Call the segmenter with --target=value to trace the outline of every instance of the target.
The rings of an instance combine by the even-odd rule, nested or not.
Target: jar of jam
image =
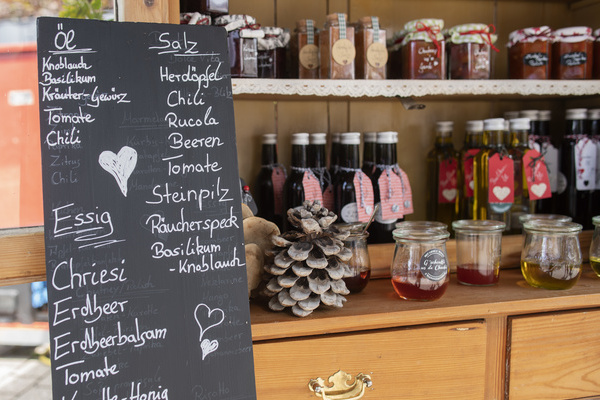
[[[444,21],[440,19],[422,19],[409,22],[404,26],[407,33],[402,42],[402,79],[446,79],[445,39],[441,31],[443,29]]]
[[[315,28],[315,24],[314,20],[308,19],[304,19],[296,22],[296,28],[294,32],[294,36],[291,41],[291,49],[292,55],[291,59],[293,66],[292,76],[301,79],[319,79],[319,31]]]
[[[593,35],[595,39],[594,43],[593,58],[593,67],[592,78],[595,79],[600,79],[600,29],[598,29],[594,31],[594,35]]]
[[[552,47],[552,77],[555,79],[592,79],[592,70],[594,39],[591,28],[587,27],[570,27],[557,30],[553,32],[554,40]]]
[[[406,30],[400,30],[402,31],[395,32],[392,38],[387,42],[388,50],[387,76],[391,79],[402,79],[402,42],[406,34]]]
[[[352,274],[344,276],[343,280],[346,284],[347,289],[352,293],[359,293],[366,287],[369,281],[371,273],[371,265],[367,245],[368,232],[363,232],[364,224],[360,224],[361,229],[357,231],[352,231],[348,237],[344,241],[344,246],[352,251],[352,256],[348,263],[349,268]]]
[[[393,231],[393,236],[396,242],[394,256],[391,267],[392,284],[396,292],[402,299],[426,301],[437,300],[445,293],[449,283],[449,264],[445,246],[450,233],[446,230],[432,229],[415,227],[414,229],[397,229]]]
[[[355,38],[354,27],[347,24],[347,15],[342,13],[327,15],[327,21],[324,28],[319,37],[320,57],[320,70],[319,77],[322,79],[354,79],[355,75],[355,63],[356,51],[354,43]]]
[[[494,25],[476,24],[464,24],[453,27],[448,30],[448,73],[450,79],[489,79],[491,72],[491,48],[495,51],[499,51],[493,44],[497,41],[497,37],[494,33],[495,29]]]
[[[258,59],[258,78],[285,78],[287,70],[286,67],[287,47],[290,40],[290,35],[288,31],[278,27],[263,27],[260,29],[264,32],[265,36],[257,40],[258,51],[257,55]]]
[[[232,78],[258,78],[257,39],[264,37],[264,33],[259,27],[253,17],[246,15],[225,15],[215,19],[215,25],[224,26],[228,33],[228,43],[229,59]]]
[[[521,271],[527,283],[534,287],[549,289],[569,289],[576,284],[581,274],[582,255],[578,236],[582,229],[582,225],[571,222],[554,222],[539,220],[532,220],[524,223],[525,239],[521,257]]]
[[[533,27],[513,31],[509,34],[508,51],[508,61],[509,79],[550,79],[551,75],[551,55],[553,35],[551,29],[547,26]]]
[[[380,28],[379,22],[379,18],[374,16],[361,17],[358,22],[355,34],[356,54],[356,79],[386,79],[386,66],[388,58],[388,52],[386,46],[386,31]]]

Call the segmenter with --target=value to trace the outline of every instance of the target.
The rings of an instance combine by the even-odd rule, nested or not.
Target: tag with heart
[[[121,147],[121,149],[117,155],[111,151],[103,151],[100,155],[98,160],[101,167],[112,175],[116,181],[121,191],[126,198],[127,194],[127,182],[133,171],[137,163],[137,154],[136,150],[127,146]]]
[[[203,339],[200,346],[202,351],[202,359],[204,360],[207,355],[217,350],[219,345],[218,341],[216,340],[215,340]]]
[[[457,191],[457,179],[458,161],[453,158],[452,159],[442,160],[439,166],[438,173],[438,203],[442,204],[447,203],[453,203],[456,201]]]
[[[551,197],[551,194],[549,177],[546,165],[544,161],[544,157],[537,150],[528,150],[523,157],[522,162],[530,200],[537,200]]]
[[[513,160],[507,156],[502,157],[498,152],[488,159],[488,203],[500,203],[509,204],[514,202],[514,165]]]
[[[219,325],[223,322],[225,317],[223,312],[220,308],[211,309],[206,304],[200,303],[196,308],[194,312],[194,317],[200,329],[199,337],[199,341],[202,342],[203,337],[206,332],[210,329]]]
[[[579,191],[587,191],[595,189],[596,171],[596,162],[597,156],[595,143],[590,139],[588,137],[577,140],[574,151],[575,152],[576,180],[576,189]]]
[[[470,149],[466,151],[463,157],[463,165],[465,188],[464,186],[465,193],[465,197],[473,197],[474,193],[473,167],[474,157],[479,153],[480,149]]]

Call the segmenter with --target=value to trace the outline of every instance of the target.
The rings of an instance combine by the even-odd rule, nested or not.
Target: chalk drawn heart
[[[472,180],[469,182],[469,186],[471,190],[474,190],[474,180]]]
[[[511,191],[509,187],[503,187],[497,186],[493,188],[493,192],[496,197],[501,201],[508,197],[510,195]]]
[[[218,340],[213,340],[205,339],[201,341],[202,357],[203,361],[207,355],[217,350],[219,345]]]
[[[194,312],[194,316],[197,323],[200,329],[199,340],[202,343],[203,336],[208,330],[214,327],[219,325],[223,322],[225,317],[224,313],[221,309],[217,308],[211,310],[206,304],[200,303],[196,308]]]
[[[103,169],[110,173],[115,179],[121,191],[126,198],[127,194],[127,182],[133,171],[137,163],[137,152],[133,148],[126,146],[121,148],[118,154],[116,154],[110,151],[103,151],[100,155],[98,160]]]
[[[541,197],[546,191],[547,187],[547,185],[543,182],[539,184],[535,184],[531,186],[531,192],[537,196],[537,197]]]
[[[442,191],[442,195],[446,200],[451,201],[455,199],[457,194],[457,190],[455,189],[446,189]]]

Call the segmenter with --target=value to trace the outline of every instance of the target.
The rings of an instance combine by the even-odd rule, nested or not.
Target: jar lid
[[[577,108],[575,109],[567,109],[565,112],[565,119],[568,120],[583,120],[587,118],[587,109],[583,108]]]
[[[358,25],[364,28],[374,28],[374,21],[376,26],[377,25],[378,29],[380,29],[380,25],[379,24],[380,20],[378,17],[374,16],[365,16],[358,19]]]
[[[444,19],[424,18],[426,19],[418,19],[407,22],[404,26],[404,31],[416,31],[424,26],[441,31],[444,26]]]
[[[289,30],[278,27],[263,27],[259,28],[264,32],[264,37],[258,39],[257,44],[257,49],[263,51],[268,50],[272,50],[278,48],[285,48],[288,44],[290,40],[290,35]]]
[[[180,24],[199,25],[211,25],[211,16],[209,15],[202,14],[198,12],[189,12],[180,14]]]
[[[406,241],[429,242],[434,242],[445,241],[449,238],[450,234],[447,230],[436,229],[418,228],[412,228],[407,229],[396,229],[392,232],[393,238],[397,241]]]
[[[341,144],[354,145],[360,145],[360,133],[358,132],[349,132],[345,133],[341,133]]]
[[[448,225],[441,222],[435,221],[403,221],[396,223],[395,228],[404,230],[409,229],[429,229],[445,231]]]
[[[311,133],[310,136],[310,144],[321,145],[327,144],[326,143],[326,133]]]
[[[294,133],[292,136],[292,140],[291,144],[294,145],[308,145],[309,143],[309,134],[307,133]]]
[[[494,118],[490,119],[485,119],[484,122],[484,131],[500,131],[505,129],[505,120],[502,118]]]
[[[262,144],[277,144],[277,135],[274,133],[269,133],[267,134],[263,134],[262,139]]]
[[[591,109],[587,111],[589,121],[590,120],[600,120],[600,109]]]
[[[377,138],[376,142],[379,144],[393,144],[397,142],[394,139],[394,132],[390,131],[383,131],[385,132],[381,132],[377,133]]]
[[[525,222],[523,225],[524,230],[527,232],[554,234],[578,233],[583,229],[582,225],[577,223],[571,222],[560,222],[548,220],[534,220],[536,219]]]
[[[446,34],[449,38],[450,42],[455,44],[468,43],[472,43],[487,44],[491,45],[497,41],[497,35],[494,33],[496,28],[492,25],[488,25],[479,23],[471,23],[469,24],[463,24],[455,26],[449,29]]]
[[[506,47],[511,47],[518,43],[529,43],[537,41],[549,41],[553,40],[553,37],[551,28],[547,26],[542,26],[538,27],[530,27],[517,30],[514,31],[509,34],[509,40]]]
[[[493,220],[459,220],[457,221],[453,221],[452,224],[453,229],[457,232],[465,232],[488,233],[503,232],[506,226],[504,222]]]
[[[571,222],[572,218],[568,216],[556,214],[524,214],[519,216],[519,220],[522,224],[529,221],[536,220],[554,221],[559,222]]]
[[[336,24],[341,23],[348,24],[347,20],[348,22],[347,14],[343,13],[331,13],[326,16],[327,22],[325,23]]]
[[[551,110],[540,110],[539,113],[539,120],[542,121],[550,121],[551,119]]]
[[[378,133],[376,132],[365,132],[363,135],[363,141],[366,142],[376,142]]]
[[[529,118],[516,118],[510,120],[510,129],[511,131],[515,131],[530,130],[531,128],[531,123]]]
[[[539,118],[539,110],[521,110],[519,113],[519,118],[528,118],[532,121],[537,121]]]
[[[570,43],[581,42],[587,40],[594,40],[594,37],[592,35],[592,30],[590,27],[580,26],[574,27],[569,27],[556,30],[553,33],[555,43],[556,42],[566,42]]]
[[[315,25],[315,21],[311,19],[302,19],[296,21],[296,27],[299,28],[305,28],[309,25],[311,25],[314,29]]]
[[[600,215],[596,216],[595,215],[592,219],[592,223],[596,226],[600,226]]]
[[[483,131],[484,123],[483,125],[483,120],[469,120],[471,121],[466,121],[465,129],[467,132],[476,133],[482,133]]]
[[[444,25],[444,21],[440,19],[417,19],[409,22],[405,24],[404,29],[408,32],[403,38],[401,45],[403,46],[412,41],[421,40],[432,43],[443,41],[444,37],[441,31]]]

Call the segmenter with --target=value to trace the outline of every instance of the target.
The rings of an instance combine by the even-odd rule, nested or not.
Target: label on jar
[[[551,197],[551,191],[547,168],[542,154],[535,150],[530,150],[523,156],[522,163],[525,172],[525,176],[527,184],[529,197],[530,200],[537,200]]]
[[[421,274],[426,278],[432,281],[440,281],[444,279],[448,272],[448,265],[446,255],[442,250],[436,249],[430,249],[424,253],[421,257],[419,265]]]
[[[403,217],[404,207],[404,201],[402,187],[402,182],[399,176],[390,168],[385,168],[380,176],[377,183],[379,188],[380,198],[380,207],[375,218],[380,218],[379,223],[388,223]]]
[[[358,222],[366,222],[369,220],[374,208],[374,198],[373,187],[370,179],[365,173],[360,170],[357,170],[353,180],[355,191],[357,207]],[[356,222],[354,221],[346,221],[349,222]]]
[[[532,53],[528,53],[523,56],[523,64],[530,67],[540,67],[548,65],[549,58],[547,53],[537,52]]]
[[[507,156],[502,157],[498,152],[488,159],[488,201],[490,205],[497,204],[503,204],[501,205],[512,204],[514,201],[514,165],[513,160]],[[499,210],[504,208],[498,207]]]
[[[281,166],[275,166],[272,171],[271,178],[273,186],[274,202],[274,213],[277,215],[283,215],[283,188],[286,178],[286,174],[284,168]]]
[[[388,52],[386,46],[382,43],[377,42],[371,44],[367,49],[366,57],[368,62],[372,67],[376,68],[380,68],[385,66],[387,62],[388,58]]]
[[[352,63],[356,56],[356,52],[354,44],[348,39],[339,39],[333,44],[331,52],[332,52],[332,57],[335,62],[341,65],[348,65]]]
[[[300,49],[299,54],[299,60],[301,65],[306,69],[315,69],[319,67],[319,49],[316,45],[312,44],[307,44]]]
[[[442,160],[439,166],[438,199],[438,203],[454,203],[456,200],[458,190],[457,189],[457,175],[458,163],[456,159],[451,159],[447,160]]]
[[[566,53],[560,56],[560,61],[561,65],[566,66],[576,66],[583,65],[587,63],[587,52],[572,52],[570,53]]]
[[[473,167],[473,163],[475,156],[479,153],[480,149],[468,149],[464,156],[463,162],[465,193],[465,197],[469,198],[474,196],[474,190]]]
[[[586,191],[595,189],[596,174],[597,148],[594,142],[588,138],[578,139],[574,149],[575,155],[576,177],[576,189],[579,191]]]
[[[316,177],[312,171],[305,171],[303,175],[302,184],[304,191],[304,201],[319,201],[320,204],[323,204],[323,200],[320,182]]]

